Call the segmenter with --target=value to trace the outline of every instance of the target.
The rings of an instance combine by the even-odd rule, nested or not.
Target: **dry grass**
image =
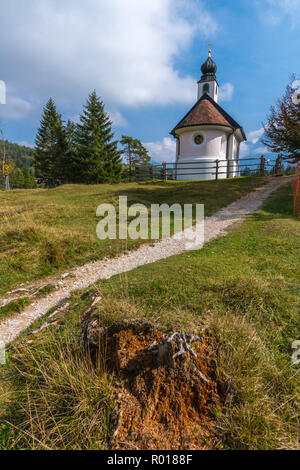
[[[231,407],[225,409],[220,419],[219,426],[224,433],[224,441],[229,449],[242,449],[249,450],[294,449],[298,448],[297,423],[297,415],[300,411],[299,407],[296,377],[292,376],[297,373],[291,366],[290,361],[274,357],[274,350],[268,346],[268,339],[267,327],[258,334],[257,328],[246,319],[242,319],[233,314],[228,313],[224,315],[215,314],[208,316],[206,326],[216,353],[216,361],[222,371],[234,379],[237,394]]]
[[[229,204],[243,195],[266,182],[266,178],[251,177],[220,181],[183,183],[179,182],[157,182],[140,184],[132,183],[117,185],[99,185],[95,186],[67,185],[53,189],[25,190],[16,190],[5,193],[0,191],[0,295],[26,281],[30,281],[60,272],[69,268],[106,257],[113,257],[120,253],[137,247],[143,241],[99,240],[96,236],[96,227],[99,220],[96,216],[96,208],[103,203],[111,203],[118,206],[118,197],[126,195],[129,203],[144,203],[148,207],[153,203],[204,203],[207,216]]]
[[[111,422],[113,418],[113,407],[110,388],[110,381],[101,368],[95,368],[78,349],[74,349],[74,340],[64,338],[63,342],[53,338],[50,333],[42,349],[37,345],[27,344],[14,351],[14,358],[10,364],[9,378],[14,384],[22,387],[22,399],[19,408],[13,410],[13,422],[10,421],[9,413],[3,420],[5,430],[10,429],[12,437],[6,444],[8,448],[28,448],[35,450],[71,449],[75,450],[84,449],[88,450],[105,448],[110,438]],[[5,399],[9,409],[13,402],[13,389],[10,393],[6,391]]]

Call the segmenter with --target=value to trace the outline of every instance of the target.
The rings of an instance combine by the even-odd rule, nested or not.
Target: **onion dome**
[[[216,73],[217,71],[217,67],[216,63],[212,60],[211,55],[211,49],[209,49],[209,56],[205,62],[202,65],[201,69],[203,76],[202,75],[202,80],[215,78]]]

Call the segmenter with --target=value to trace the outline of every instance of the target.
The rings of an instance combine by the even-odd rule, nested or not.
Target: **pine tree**
[[[113,140],[112,124],[108,116],[105,111],[103,103],[94,91],[89,96],[80,119],[80,123],[76,126],[76,140],[77,150],[75,155],[76,175],[76,181],[88,184],[107,183],[114,183],[120,181],[122,167],[120,153],[117,148],[117,141]]]
[[[132,175],[135,164],[142,164],[147,165],[150,161],[150,157],[147,150],[143,145],[140,140],[127,136],[122,136],[122,140],[120,142],[123,147],[122,154],[124,155],[125,159],[129,166],[129,173],[131,177]]]
[[[53,187],[62,182],[62,177],[61,172],[62,166],[62,162],[68,149],[68,145],[66,135],[61,116],[57,111],[54,102],[51,97],[43,110],[43,115],[36,139],[36,145],[34,154],[36,167],[38,172],[46,181],[46,186]]]

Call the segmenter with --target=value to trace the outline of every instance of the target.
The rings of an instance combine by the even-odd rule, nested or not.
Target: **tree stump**
[[[116,420],[112,442],[112,447],[116,449],[136,448],[141,449],[207,449],[207,438],[217,439],[214,419],[210,412],[211,407],[221,406],[222,400],[216,380],[216,364],[210,357],[209,346],[197,336],[177,331],[162,332],[146,319],[129,319],[118,321],[107,327],[101,326],[101,317],[99,318],[92,307],[85,312],[82,318],[82,332],[84,347],[96,366],[101,364],[99,373],[108,372],[111,380],[115,406]]]

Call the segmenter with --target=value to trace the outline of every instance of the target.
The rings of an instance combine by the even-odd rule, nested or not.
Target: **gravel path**
[[[36,300],[22,312],[0,323],[0,342],[7,344],[12,341],[30,326],[32,322],[44,315],[51,309],[68,298],[71,292],[78,289],[85,288],[101,279],[108,279],[115,275],[130,271],[140,266],[152,263],[186,251],[186,239],[171,238],[156,242],[153,246],[143,246],[133,252],[114,259],[90,263],[70,271],[72,277],[62,276],[62,280],[58,283],[56,291],[43,298]],[[268,198],[270,194],[280,186],[291,181],[291,178],[276,178],[266,185],[247,195],[211,216],[205,219],[204,228],[205,235],[204,239],[206,243],[218,237],[225,235],[228,228],[238,221],[242,221],[247,215],[260,208],[264,200]],[[188,235],[195,229],[188,229],[184,233]],[[201,230],[201,225],[196,228]]]

